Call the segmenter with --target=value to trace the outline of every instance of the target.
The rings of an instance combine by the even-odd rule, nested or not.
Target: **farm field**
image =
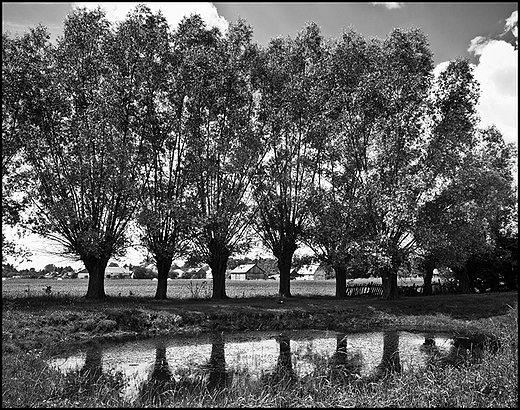
[[[2,282],[2,296],[10,298],[16,297],[37,296],[48,294],[44,291],[50,286],[50,293],[54,295],[78,297],[86,295],[88,284],[88,279],[71,279],[58,281],[54,279],[9,279]],[[157,285],[157,281],[141,279],[105,279],[105,292],[107,296],[119,296],[154,297]],[[227,280],[226,285],[226,294],[232,298],[241,298],[271,296],[277,296],[279,288],[279,282],[274,280],[259,280],[235,281]],[[203,298],[211,297],[212,287],[212,279],[176,279],[168,282],[168,298],[174,299]],[[291,295],[296,296],[335,296],[335,280],[309,281],[296,281],[291,281]],[[347,284],[381,283],[381,278],[374,279],[361,279],[349,280]],[[400,280],[399,285],[422,285],[422,279]]]

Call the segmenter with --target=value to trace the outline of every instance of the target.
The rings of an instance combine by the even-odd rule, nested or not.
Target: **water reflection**
[[[158,340],[156,347],[156,353],[154,366],[149,378],[143,382],[139,391],[139,398],[144,402],[150,401],[154,404],[161,404],[165,392],[171,391],[175,389],[175,380],[173,377],[173,373],[167,361],[166,354],[166,346],[164,340]]]
[[[348,350],[348,335],[344,334],[336,334],[336,349],[330,360],[330,367],[328,373],[329,380],[334,383],[335,382],[348,383],[359,378],[362,371],[363,363],[363,357],[361,352],[352,352]]]
[[[293,385],[297,378],[296,374],[293,368],[290,341],[291,343],[289,336],[285,334],[280,334],[276,339],[279,345],[279,355],[275,366],[273,370],[262,375],[262,382],[264,386],[275,386],[279,388],[285,389]]]
[[[232,373],[226,369],[225,352],[225,345],[222,333],[216,333],[212,335],[212,340],[211,355],[207,367],[209,374],[209,379],[207,384],[207,388],[212,391],[225,389],[231,385],[233,377]]]
[[[69,376],[66,380],[67,386],[70,393],[82,396],[95,396],[95,389],[98,382],[103,373],[102,362],[102,354],[101,349],[97,346],[87,348],[84,365],[71,374]]]
[[[381,378],[393,373],[400,373],[402,370],[399,351],[399,332],[393,330],[389,330],[383,332],[383,353],[381,363],[376,367],[376,371],[375,373],[376,377]]]
[[[378,380],[392,373],[405,371],[414,366],[439,366],[456,363],[476,355],[473,345],[471,350],[464,348],[463,342],[444,334],[417,334],[392,330],[381,332],[348,334],[335,332],[311,331],[275,333],[271,332],[256,332],[229,334],[217,333],[200,335],[195,338],[163,338],[112,345],[91,347],[82,354],[52,360],[49,364],[69,374],[67,379],[79,393],[90,394],[102,375],[120,372],[126,377],[126,383],[119,393],[132,401],[139,400],[160,405],[168,397],[175,395],[196,394],[204,390],[218,391],[224,394],[239,385],[264,387],[289,388],[300,378],[326,377],[332,383],[349,383],[355,380]]]
[[[452,343],[447,351],[441,352],[433,339],[426,337],[421,350],[426,353],[425,365],[428,367],[435,367],[458,366],[464,363],[471,362],[477,362],[481,360],[485,349],[495,352],[498,348],[498,341],[492,340],[480,335],[471,337],[454,337]]]

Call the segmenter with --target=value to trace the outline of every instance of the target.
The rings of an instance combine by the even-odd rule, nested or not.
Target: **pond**
[[[219,333],[203,334],[189,337],[185,336],[166,337],[115,344],[93,346],[74,355],[53,358],[48,364],[71,377],[94,381],[104,374],[117,374],[121,377],[120,396],[131,401],[144,394],[158,394],[167,389],[179,389],[182,385],[191,392],[202,389],[219,389],[239,387],[258,388],[284,381],[291,382],[308,377],[325,377],[331,381],[348,382],[361,379],[377,381],[389,372],[400,372],[433,364],[452,363],[472,357],[481,350],[483,338],[472,339],[460,337],[456,338],[446,333],[416,333],[392,330],[346,334],[333,331],[308,331]]]

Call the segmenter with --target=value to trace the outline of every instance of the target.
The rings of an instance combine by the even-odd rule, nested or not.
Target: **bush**
[[[143,266],[138,266],[133,268],[133,278],[136,279],[148,279],[157,278],[157,273],[148,268],[142,267]]]

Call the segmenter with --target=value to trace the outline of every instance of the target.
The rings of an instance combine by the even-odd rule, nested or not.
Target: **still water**
[[[460,340],[454,339],[452,335],[443,333],[414,333],[402,331],[379,331],[348,334],[331,331],[306,331],[282,332],[249,332],[204,334],[190,337],[180,336],[97,346],[67,357],[56,357],[48,362],[51,366],[67,374],[82,372],[91,376],[118,372],[124,376],[124,384],[119,395],[133,401],[143,390],[143,386],[153,384],[157,386],[188,384],[220,389],[243,385],[251,386],[277,382],[283,379],[293,380],[309,377],[324,377],[349,380],[364,379],[377,380],[389,372],[407,371],[414,367],[424,367],[434,359],[455,357],[462,351],[469,352]]]

